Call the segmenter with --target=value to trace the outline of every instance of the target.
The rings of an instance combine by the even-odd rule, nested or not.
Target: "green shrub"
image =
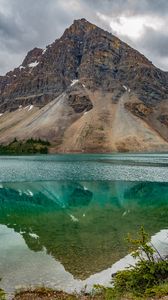
[[[145,261],[141,261],[136,264],[136,266],[130,269],[122,271],[117,272],[117,273],[114,280],[114,286],[116,290],[120,293],[125,292],[131,292],[137,295],[145,294],[147,290],[148,289],[160,284],[162,282],[168,277],[168,265],[167,261],[153,262]]]
[[[151,296],[154,297],[152,296],[162,297],[166,295],[168,295],[168,282],[164,282],[166,283],[163,283],[159,285],[153,287],[146,290],[146,294],[147,296]]]
[[[166,259],[164,260],[156,249],[148,243],[149,238],[147,233],[145,232],[142,226],[139,232],[137,239],[133,239],[128,235],[128,240],[133,247],[134,251],[132,252],[132,256],[139,259],[134,266],[122,271],[117,272],[116,276],[114,278],[114,288],[117,292],[122,294],[124,292],[130,292],[136,295],[140,295],[145,294],[152,288],[162,283],[168,279],[168,262]],[[136,249],[134,248],[139,247]]]

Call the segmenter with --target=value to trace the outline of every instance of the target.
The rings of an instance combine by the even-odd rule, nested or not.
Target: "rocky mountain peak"
[[[110,33],[83,19],[75,20],[71,26],[65,30],[61,38],[55,41],[44,50],[37,47],[28,52],[21,66],[9,72],[4,76],[0,77],[0,113],[9,110],[15,110],[21,105],[35,104],[39,107],[43,106],[66,90],[73,80],[77,79],[84,84],[91,90],[95,90],[100,89],[107,92],[111,92],[116,91],[116,101],[123,90],[123,86],[132,91],[146,103],[160,101],[166,98],[168,90],[167,85],[168,78],[167,74],[157,68],[143,55]]]
[[[62,37],[62,38],[66,38],[72,36],[80,36],[78,37],[85,35],[86,33],[91,31],[95,29],[96,27],[97,26],[87,21],[86,19],[82,18],[83,19],[74,20],[73,24],[68,28],[65,31]]]

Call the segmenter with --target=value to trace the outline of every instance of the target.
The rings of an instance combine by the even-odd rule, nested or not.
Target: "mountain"
[[[35,48],[29,52],[20,66],[9,72],[4,76],[0,76],[0,143],[7,144],[15,138],[22,140],[30,138],[40,138],[51,142],[51,152],[101,152],[124,151],[168,151],[168,73],[157,68],[143,55],[113,35],[90,23],[84,19],[74,21],[74,22],[63,34],[61,38],[56,40],[45,49]]]

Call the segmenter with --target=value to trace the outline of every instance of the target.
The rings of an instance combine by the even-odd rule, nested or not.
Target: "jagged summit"
[[[70,39],[74,39],[78,40],[79,38],[81,41],[84,36],[97,28],[99,28],[95,25],[89,22],[86,19],[82,18],[84,19],[74,20],[74,21],[70,27],[66,29],[61,39],[70,38]]]
[[[27,135],[31,137],[39,137],[47,139],[54,143],[57,151],[96,151],[97,148],[101,151],[147,149],[149,144],[152,150],[157,145],[166,147],[168,138],[168,107],[167,103],[168,95],[168,73],[157,68],[143,55],[113,35],[84,19],[74,21],[72,25],[66,29],[62,36],[44,49],[36,48],[28,52],[21,65],[0,78],[0,122],[4,124],[0,130],[0,141],[11,140],[12,136],[24,139]],[[13,117],[14,123],[9,123],[4,116],[12,111],[16,114]],[[19,114],[23,111],[25,120],[21,130],[20,123],[22,118]],[[31,120],[27,121],[26,114],[33,116]],[[87,116],[93,115],[91,119]]]
[[[82,24],[91,24],[89,21],[84,18],[82,18],[80,19],[75,20],[74,19],[73,24],[75,23]]]
[[[72,25],[71,26],[75,25],[80,26],[86,27],[90,26],[94,25],[93,24],[89,22],[89,21],[84,18],[80,18],[82,19],[78,19],[74,20]]]
[[[74,27],[79,27],[84,29],[91,28],[96,28],[96,25],[95,25],[91,23],[87,20],[85,18],[81,18],[81,19],[74,20],[72,24],[69,28]]]

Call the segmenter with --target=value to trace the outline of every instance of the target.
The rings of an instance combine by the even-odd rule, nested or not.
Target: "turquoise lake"
[[[43,285],[70,291],[79,290],[86,285],[91,287],[93,283],[109,284],[112,273],[128,264],[131,260],[125,238],[128,232],[134,236],[142,224],[150,235],[153,242],[164,255],[168,249],[168,154],[145,154],[77,155],[52,155],[12,157],[0,157],[0,279],[1,277],[0,287],[11,293],[18,287],[34,285]]]

